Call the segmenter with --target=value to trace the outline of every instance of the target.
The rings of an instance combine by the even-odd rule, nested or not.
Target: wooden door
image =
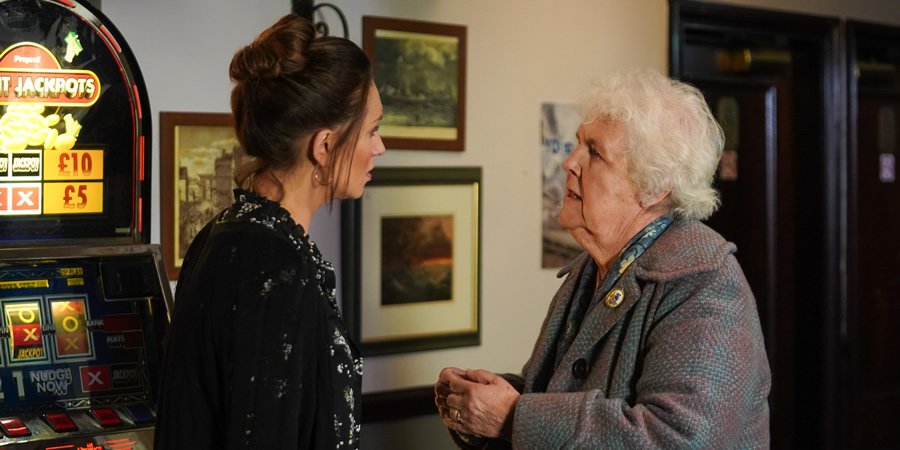
[[[850,369],[847,393],[852,448],[900,448],[900,410],[896,406],[900,401],[900,240],[896,235],[900,228],[900,182],[897,178],[898,136],[900,125],[900,29],[854,22],[847,25],[850,108],[850,131],[851,229],[851,286],[848,305],[849,314],[847,363]]]
[[[828,424],[833,421],[835,379],[827,375],[838,336],[833,326],[841,300],[840,267],[839,149],[831,111],[841,110],[831,88],[836,84],[833,45],[840,23],[835,20],[696,2],[670,0],[672,75],[700,88],[726,132],[726,151],[715,183],[722,196],[722,207],[706,223],[738,246],[737,256],[756,298],[773,376],[773,389],[770,396],[772,448],[832,448],[835,441],[828,436]]]

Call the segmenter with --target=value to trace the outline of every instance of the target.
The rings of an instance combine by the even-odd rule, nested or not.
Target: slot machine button
[[[89,411],[91,415],[101,426],[106,427],[120,425],[122,422],[120,418],[110,409],[93,409]]]
[[[134,423],[139,424],[146,423],[154,421],[154,417],[151,411],[148,407],[141,405],[131,405],[122,407],[122,408],[131,419]]]
[[[17,418],[9,418],[5,419],[0,419],[0,428],[2,428],[3,433],[10,437],[26,436],[31,435],[31,431],[27,428],[21,420]]]
[[[57,432],[64,432],[77,430],[77,427],[67,414],[59,413],[61,414],[46,414],[43,416],[45,421]]]

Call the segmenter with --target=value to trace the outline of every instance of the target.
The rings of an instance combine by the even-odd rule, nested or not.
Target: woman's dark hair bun
[[[321,170],[347,184],[353,150],[360,135],[373,76],[369,59],[359,46],[344,38],[317,36],[313,24],[295,14],[288,14],[235,54],[230,67],[230,75],[235,84],[230,98],[237,138],[251,160],[235,170],[235,180],[238,186],[249,188],[260,174],[273,170],[291,170],[304,160],[318,165],[306,148],[301,148],[303,140],[324,129],[334,130],[336,137],[330,149],[331,153]],[[335,195],[336,183],[329,186],[329,200]],[[339,166],[344,174],[334,174]]]
[[[306,63],[309,48],[316,36],[315,28],[307,21],[294,14],[284,17],[272,27],[266,30],[252,43],[244,47],[237,52],[231,62],[229,73],[232,80],[239,83],[261,79],[275,78],[287,74],[297,73],[303,69]]]

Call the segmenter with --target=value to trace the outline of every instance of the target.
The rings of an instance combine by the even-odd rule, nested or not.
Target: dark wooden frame
[[[234,127],[233,116],[229,113],[160,112],[160,133],[162,137],[160,147],[160,210],[161,244],[162,252],[169,280],[177,280],[180,270],[180,266],[176,266],[175,237],[175,210],[179,205],[175,189],[177,178],[175,174],[175,162],[176,154],[175,129],[179,126],[199,126]]]
[[[473,256],[474,280],[475,331],[368,342],[361,342],[362,307],[361,289],[362,269],[361,253],[362,245],[362,211],[365,195],[362,199],[343,201],[341,207],[343,319],[364,356],[479,345],[481,332],[480,277],[481,231],[481,188],[482,172],[480,167],[435,168],[376,168],[372,173],[373,179],[368,186],[400,186],[412,189],[423,186],[472,185],[474,190],[473,203],[476,229],[473,237],[476,241],[475,252]]]
[[[457,121],[457,135],[455,140],[382,136],[383,141],[387,149],[447,150],[452,151],[463,151],[465,147],[466,90],[467,30],[466,26],[427,22],[404,20],[380,17],[363,16],[363,48],[375,67],[378,60],[378,56],[375,51],[375,36],[376,30],[385,30],[455,37],[459,42],[458,54]]]
[[[434,401],[435,397],[434,386],[429,385],[363,394],[362,422],[367,423],[381,421],[397,420],[420,415],[437,414],[437,408]]]

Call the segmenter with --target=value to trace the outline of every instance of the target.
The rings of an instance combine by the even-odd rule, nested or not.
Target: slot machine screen
[[[146,172],[143,127],[149,128],[142,116],[148,106],[145,93],[137,88],[142,81],[124,41],[116,38],[113,26],[99,22],[93,10],[69,1],[8,0],[0,2],[0,161],[0,246],[21,245],[25,241],[97,238],[133,238],[142,232],[142,211],[150,205],[142,205],[141,182]]]
[[[0,308],[8,333],[3,351],[3,364],[16,389],[14,395],[9,388],[2,391],[3,401],[0,411],[22,410],[37,401],[42,404],[48,399],[75,405],[81,397],[90,396],[96,403],[99,394],[106,393],[145,401],[150,399],[144,325],[142,319],[150,315],[148,297],[128,298],[100,297],[98,270],[106,269],[103,262],[73,260],[62,264],[46,265],[37,264],[0,268],[0,285],[7,289],[18,288],[17,296],[0,299]],[[110,278],[123,290],[138,295],[149,286],[140,264],[132,267],[122,267]]]
[[[150,229],[142,223],[150,220],[149,142],[150,120],[149,104],[138,64],[120,33],[98,10],[77,0],[0,0],[0,447],[33,450],[53,449],[142,450],[152,448],[160,355],[172,297],[158,245],[148,245]]]
[[[153,409],[157,393],[161,340],[168,320],[157,264],[161,264],[158,251],[141,253],[147,246],[130,246],[129,253],[82,255],[46,259],[42,257],[23,259],[13,258],[0,261],[0,417],[0,446],[29,442],[36,448],[67,448],[51,445],[55,441],[84,444],[91,440],[102,446],[104,433],[127,433],[125,439],[138,440],[132,435],[136,430],[152,428],[155,420]],[[3,420],[16,420],[27,433],[20,438]],[[128,448],[140,448],[133,442]]]

